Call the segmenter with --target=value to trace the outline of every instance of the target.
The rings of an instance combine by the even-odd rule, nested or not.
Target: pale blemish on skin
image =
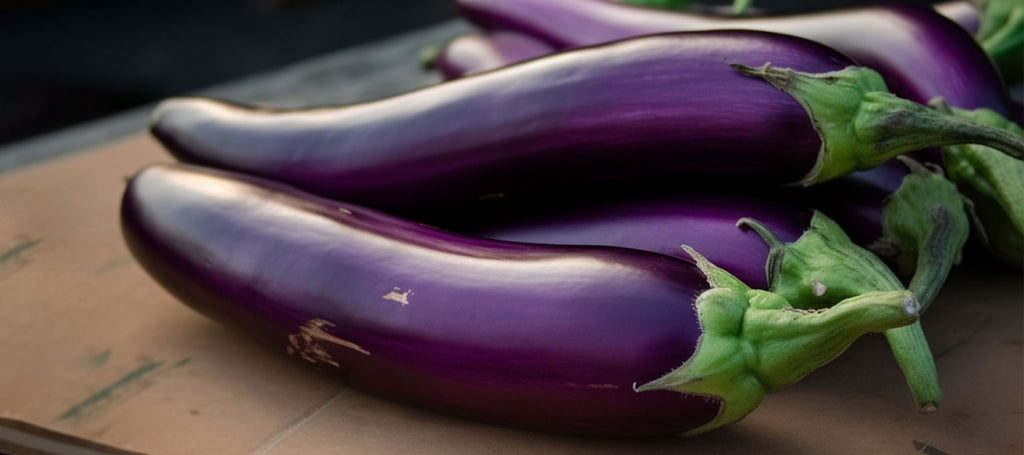
[[[411,289],[403,291],[398,287],[394,287],[391,291],[386,294],[382,296],[383,299],[397,302],[404,306],[409,304],[409,297],[413,294]]]
[[[333,359],[327,349],[326,344],[331,344],[344,347],[366,355],[370,355],[369,351],[350,341],[342,339],[327,332],[325,328],[333,327],[336,325],[324,319],[311,319],[301,326],[297,333],[289,335],[289,345],[286,352],[290,355],[297,355],[301,358],[311,363],[324,363],[337,367],[341,365]]]
[[[818,280],[814,280],[811,285],[811,289],[814,296],[819,297],[823,296],[827,292],[827,288],[824,283]]]

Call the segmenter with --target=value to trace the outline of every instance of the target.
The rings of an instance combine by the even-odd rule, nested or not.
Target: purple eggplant
[[[891,96],[873,70],[854,66],[836,51],[806,39],[757,31],[711,31],[650,36],[576,50],[366,103],[295,110],[258,109],[205,98],[167,99],[155,109],[150,131],[180,160],[270,177],[319,194],[391,211],[434,208],[540,188],[555,188],[579,182],[613,183],[652,180],[716,179],[720,181],[809,184],[877,165],[898,154],[927,146],[983,140],[970,122],[953,125],[930,108]],[[1008,135],[1007,151],[1024,155],[1024,138]]]
[[[732,18],[641,8],[603,0],[544,1],[534,0],[460,0],[459,5],[465,17],[487,29],[516,31],[547,41],[556,48],[570,48],[646,34],[677,30],[702,30],[718,28],[743,28],[788,33],[819,41],[842,52],[859,64],[869,66],[878,71],[895,95],[923,103],[942,97],[946,104],[965,109],[988,109],[1019,123],[1024,116],[1024,110],[1011,100],[998,71],[971,34],[977,18],[960,3],[941,4],[938,9],[896,4],[840,9],[782,16]],[[961,171],[950,174],[964,191],[985,200],[976,201],[984,244],[1002,261],[1020,268],[1022,252],[1024,213],[992,194],[1014,194],[1024,183],[1024,162],[1009,163],[1015,172],[984,168],[985,163],[1000,161],[996,151],[982,147],[975,150],[984,160],[964,161],[959,155],[931,153],[927,159]],[[1001,35],[1020,37],[1020,33],[1007,32]],[[996,174],[1002,176],[995,180],[983,177]],[[1011,57],[1019,57],[1019,52],[1010,52]],[[957,19],[963,26],[943,15]],[[464,62],[474,61],[465,55]]]
[[[968,219],[962,198],[954,185],[937,173],[911,160],[903,159],[911,172],[889,169],[904,176],[901,186],[889,188],[890,178],[874,174],[846,177],[808,190],[731,192],[671,188],[626,194],[590,189],[586,193],[557,197],[546,195],[521,200],[509,199],[481,204],[477,210],[464,214],[465,220],[444,225],[457,231],[490,238],[530,243],[620,246],[686,258],[679,244],[689,244],[715,264],[754,287],[790,294],[790,301],[813,308],[825,307],[839,300],[869,290],[903,289],[903,284],[885,267],[866,261],[854,267],[824,261],[833,256],[848,264],[849,258],[866,255],[862,248],[852,246],[833,252],[835,241],[821,243],[822,238],[848,235],[853,241],[887,259],[909,282],[910,289],[920,300],[924,310],[938,293],[953,265],[958,261],[968,233]],[[897,362],[905,374],[919,411],[927,413],[938,408],[942,395],[934,363],[920,324],[885,331]],[[844,234],[819,234],[812,217],[814,210],[822,210],[842,225]],[[791,289],[817,289],[821,291],[793,297]],[[757,224],[758,230],[743,229],[740,224]],[[825,279],[820,271],[827,270],[834,277]]]
[[[445,80],[451,80],[478,73],[492,70],[538,57],[554,53],[558,51],[554,46],[525,34],[507,30],[493,30],[460,35],[446,42],[439,51],[434,66]]]
[[[530,59],[557,52],[564,48],[523,32],[502,28],[494,28],[464,34],[448,41],[440,50],[437,57],[437,68],[444,79],[448,80],[495,69]],[[973,35],[978,32],[980,25],[978,7],[966,1],[952,1],[935,5],[935,10],[956,23]],[[683,13],[693,15],[698,12],[688,9]],[[702,16],[714,16],[706,11],[699,11]],[[720,18],[726,20],[732,18]]]
[[[766,291],[752,290],[693,251],[693,262],[654,253],[622,248],[520,244],[463,236],[354,205],[323,199],[271,180],[183,165],[157,165],[145,169],[130,179],[122,201],[121,219],[124,239],[142,267],[173,295],[202,314],[249,334],[273,348],[373,393],[432,409],[483,420],[555,432],[625,436],[704,431],[739,420],[758,405],[763,393],[793,384],[809,372],[836,357],[861,334],[915,322],[918,305],[909,291],[875,292],[848,299],[824,311],[801,311]]]
[[[974,35],[979,31],[981,24],[981,14],[979,14],[977,3],[965,0],[955,0],[935,4],[933,8],[939,13],[960,25],[970,34]]]
[[[445,79],[451,79],[505,66],[513,62],[518,62],[549,54],[555,51],[552,46],[542,41],[521,33],[506,31],[496,31],[486,34],[465,34],[448,41],[442,48],[434,65]]]
[[[541,39],[560,49],[580,47],[656,33],[718,29],[753,29],[801,36],[833,47],[861,65],[872,67],[882,75],[891,91],[899,96],[923,103],[942,96],[951,105],[966,109],[989,108],[1005,116],[1012,112],[1009,94],[998,72],[970,32],[930,7],[895,4],[848,8],[780,16],[752,17],[723,17],[638,7],[608,0],[458,0],[457,5],[462,16],[485,29],[513,30]]]
[[[566,181],[567,174],[574,179],[637,179],[708,173],[781,182],[798,181],[814,169],[822,142],[803,109],[789,96],[767,84],[737,72],[729,63],[752,65],[773,64],[813,73],[840,70],[852,64],[844,56],[819,44],[792,37],[755,32],[714,32],[654,37],[575,51],[536,62],[433,86],[369,103],[287,111],[259,109],[202,98],[177,98],[164,101],[155,109],[150,132],[180,160],[270,177],[322,195],[393,211],[416,205],[435,207],[449,200],[470,201]]]
[[[547,194],[482,202],[473,208],[434,222],[448,229],[483,237],[529,243],[571,245],[603,245],[633,248],[683,258],[689,257],[680,245],[689,245],[720,267],[755,289],[768,289],[766,266],[770,248],[755,231],[737,228],[737,222],[744,217],[758,219],[785,241],[794,241],[808,228],[813,209],[783,192],[762,191],[757,195],[742,192],[712,191],[688,188],[656,188],[638,192],[619,189],[612,194],[597,189],[553,195]],[[880,224],[859,220],[845,225],[871,232],[859,236],[861,245],[865,245],[881,234]],[[867,214],[870,210],[855,210],[868,196],[861,193],[854,205],[845,206],[848,213]],[[875,211],[882,204],[878,199]]]

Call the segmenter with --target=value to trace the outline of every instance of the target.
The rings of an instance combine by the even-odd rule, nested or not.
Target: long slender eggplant
[[[484,28],[515,30],[543,40],[558,48],[574,48],[655,33],[719,29],[754,29],[796,35],[820,42],[838,50],[859,64],[871,67],[880,73],[893,93],[924,104],[935,97],[942,97],[951,105],[965,109],[988,108],[1006,116],[1012,112],[1009,94],[998,73],[983,50],[967,30],[929,7],[896,4],[836,9],[801,14],[759,17],[723,17],[638,7],[608,0],[457,0],[461,16]]]
[[[150,131],[180,160],[271,177],[319,194],[388,210],[427,209],[540,187],[554,188],[578,182],[626,182],[696,178],[753,182],[810,184],[880,164],[895,155],[926,146],[992,140],[1010,153],[1024,154],[1024,138],[1006,134],[1000,139],[967,121],[958,123],[928,107],[891,96],[873,70],[854,66],[836,51],[806,39],[757,31],[711,31],[650,36],[577,50],[367,103],[294,110],[257,109],[205,98],[181,98],[163,101],[154,113]]]
[[[859,335],[915,322],[918,304],[908,291],[875,292],[848,299],[822,311],[800,311],[767,291],[753,290],[692,251],[693,262],[649,252],[620,248],[520,244],[459,235],[353,205],[319,198],[271,180],[181,165],[159,165],[144,169],[130,180],[122,201],[122,229],[127,245],[145,270],[166,289],[202,314],[254,336],[271,347],[372,392],[436,410],[494,422],[557,432],[626,436],[705,431],[737,421],[756,407],[765,392],[785,387],[842,353]]]
[[[950,106],[966,109],[989,109],[1018,123],[1024,120],[1024,108],[1011,100],[998,71],[970,31],[975,24],[961,3],[940,5],[941,13],[932,8],[893,4],[839,9],[781,16],[730,18],[636,7],[606,0],[552,1],[542,0],[460,0],[458,4],[464,16],[486,29],[518,31],[547,41],[557,48],[570,48],[652,33],[683,30],[703,30],[719,28],[744,28],[789,33],[822,42],[842,52],[859,64],[870,66],[881,74],[894,94],[925,104],[940,96]],[[1017,170],[1015,174],[996,169],[977,168],[991,162],[1001,162],[993,149],[977,148],[978,155],[989,155],[986,159],[964,162],[951,153],[933,154],[928,159],[965,170],[952,175],[957,185],[976,195],[1019,192],[1024,183],[1017,175],[1024,173],[1024,162],[1008,163]],[[1024,213],[1007,209],[1005,204],[978,201],[979,213],[986,246],[1002,261],[1020,266],[1022,252],[1017,246],[1024,243]],[[1016,36],[1016,51],[1008,54],[1019,58],[1019,21],[1006,34],[1011,49]],[[998,10],[1016,10],[1019,18],[1020,7],[1006,2]],[[988,179],[975,176],[1002,174],[1003,179]],[[942,14],[960,21],[962,26]]]
[[[809,205],[800,203],[785,192],[760,191],[756,196],[749,192],[671,188],[635,190],[588,189],[575,192],[483,201],[474,207],[432,222],[450,230],[488,238],[529,243],[571,245],[609,245],[644,250],[681,258],[689,257],[680,245],[688,244],[715,264],[754,288],[767,289],[766,267],[770,248],[755,231],[736,227],[741,218],[756,218],[785,241],[795,241],[808,227],[813,212]],[[881,235],[880,225],[868,220],[855,222],[851,220],[843,226],[861,227],[870,233],[856,236],[864,246]],[[855,205],[842,204],[848,213],[871,214],[869,210],[856,210],[856,205],[867,205],[868,195],[859,194]]]

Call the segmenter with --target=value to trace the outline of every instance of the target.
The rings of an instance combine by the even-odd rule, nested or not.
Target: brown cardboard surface
[[[762,406],[738,424],[700,437],[623,440],[565,437],[481,424],[384,401],[321,376],[276,352],[270,352],[190,311],[151,281],[132,259],[120,237],[117,213],[125,178],[148,163],[171,160],[147,135],[136,135],[105,146],[0,176],[0,369],[0,427],[83,439],[122,450],[151,454],[364,454],[419,453],[472,454],[653,453],[1018,454],[1024,451],[1024,279],[1019,272],[970,264],[957,270],[924,319],[947,398],[937,414],[918,415],[882,337],[860,339],[847,354],[790,389],[768,396]]]

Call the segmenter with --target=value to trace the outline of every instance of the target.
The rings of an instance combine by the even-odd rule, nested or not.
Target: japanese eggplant
[[[703,30],[719,28],[744,28],[788,33],[819,41],[844,53],[854,61],[877,70],[894,94],[922,103],[934,103],[938,97],[954,108],[992,111],[1019,124],[1024,118],[1024,109],[1010,98],[999,72],[971,33],[986,23],[1002,26],[987,48],[1005,49],[1010,64],[1020,65],[1021,7],[1011,2],[994,2],[985,10],[1006,13],[1007,18],[990,18],[979,25],[977,12],[971,6],[958,2],[941,4],[934,8],[895,4],[827,10],[801,14],[735,18],[642,8],[604,0],[561,1],[513,0],[460,0],[459,5],[464,16],[489,31],[517,31],[561,49],[583,46],[627,37],[676,30]],[[964,155],[948,152],[929,154],[928,159],[958,171],[949,173],[956,184],[977,199],[979,238],[998,260],[1020,268],[1023,262],[1024,214],[1021,210],[1020,189],[1024,184],[1024,163],[1003,161],[996,151],[983,147],[972,148],[979,159],[965,160]],[[458,45],[462,64],[491,64],[469,54],[486,45],[482,44],[473,49]],[[987,168],[994,162],[1012,168]],[[446,71],[459,71],[453,64]],[[484,71],[478,66],[471,71]],[[1020,129],[1007,127],[1008,132]],[[477,40],[487,40],[482,34]]]
[[[720,29],[750,29],[789,34],[817,41],[836,49],[860,65],[868,66],[879,72],[892,92],[901,97],[924,103],[941,96],[953,106],[965,109],[988,108],[1004,115],[1012,114],[1012,102],[998,72],[970,32],[932,8],[894,3],[775,16],[725,17],[639,7],[608,0],[457,0],[462,17],[487,30],[512,30],[540,39],[559,49],[580,47],[656,33]]]
[[[245,332],[269,346],[371,392],[440,411],[483,420],[555,432],[623,436],[705,431],[737,421],[756,407],[764,393],[786,387],[842,353],[859,335],[914,323],[919,305],[909,291],[872,292],[850,298],[822,311],[800,311],[768,291],[753,290],[691,250],[692,261],[626,248],[530,245],[463,236],[354,205],[317,197],[272,180],[185,165],[154,165],[131,177],[122,200],[121,220],[124,239],[141,266],[174,296],[204,315]]]
[[[641,37],[572,51],[366,103],[293,110],[258,109],[206,98],[177,98],[163,101],[154,112],[150,130],[179,160],[270,177],[318,194],[386,210],[431,209],[528,189],[553,188],[582,181],[620,184],[648,180],[706,179],[719,181],[811,184],[879,164],[900,153],[949,143],[980,142],[1019,156],[1024,155],[1024,138],[945,115],[922,105],[892,96],[873,70],[854,66],[841,54],[818,43],[796,37],[756,31],[706,31]]]

